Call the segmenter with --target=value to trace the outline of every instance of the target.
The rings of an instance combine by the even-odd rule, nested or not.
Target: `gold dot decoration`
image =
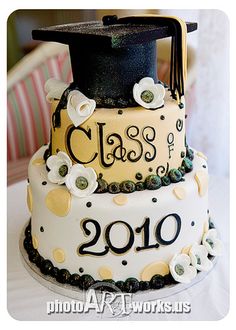
[[[32,242],[34,249],[38,249],[38,241],[36,237],[36,236],[33,235],[32,238]]]
[[[186,195],[186,190],[182,187],[175,187],[173,190],[173,192],[177,199],[181,200],[185,199]]]
[[[202,158],[207,161],[207,156],[205,156],[202,152],[198,151],[200,152],[197,152],[197,156],[201,157]]]
[[[196,172],[195,177],[194,177],[197,183],[198,187],[198,192],[201,197],[205,195],[207,191],[208,187],[208,175],[205,171],[201,170],[200,170]]]
[[[45,200],[47,208],[53,213],[58,216],[62,217],[66,216],[69,212],[71,207],[71,194],[66,190],[61,188],[58,188],[51,190],[47,195]]]
[[[161,261],[157,262],[155,262],[148,265],[144,268],[141,274],[141,280],[144,281],[150,281],[153,276],[157,274],[161,275],[163,276],[168,274],[169,272],[169,267],[165,262]]]
[[[45,160],[42,158],[37,158],[33,160],[32,163],[32,164],[36,166],[40,166],[45,164]]]
[[[118,205],[120,206],[125,205],[128,201],[128,197],[126,195],[120,194],[118,195],[113,198],[113,202]]]
[[[206,233],[209,229],[209,224],[208,220],[206,221],[205,221],[203,229],[204,233]]]
[[[182,254],[186,254],[189,255],[190,250],[192,246],[190,245],[191,246],[187,246],[183,248],[182,248],[181,252]]]
[[[33,202],[32,189],[30,185],[28,185],[27,188],[27,205],[30,212],[31,214],[32,212]]]
[[[63,250],[59,248],[57,248],[53,250],[53,257],[55,261],[59,263],[63,263],[65,260],[65,254]]]
[[[112,271],[110,268],[106,266],[103,266],[99,268],[98,272],[101,278],[104,279],[112,279],[113,276]]]

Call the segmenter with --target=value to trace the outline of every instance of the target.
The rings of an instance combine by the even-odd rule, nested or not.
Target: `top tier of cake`
[[[95,192],[106,192],[117,193],[121,191],[126,193],[146,189],[153,190],[174,182],[179,182],[184,174],[192,169],[191,156],[185,142],[185,109],[184,90],[187,68],[186,34],[196,29],[196,24],[192,23],[187,24],[178,18],[157,16],[141,17],[128,17],[119,19],[115,16],[105,16],[102,22],[83,23],[51,27],[33,31],[33,37],[37,39],[59,41],[69,45],[74,82],[69,85],[52,79],[46,83],[47,98],[52,104],[51,136],[49,148],[45,154],[45,160],[52,156],[47,165],[55,177],[51,179],[59,184],[63,183],[73,164],[80,164],[80,169],[88,167],[96,178],[98,187]],[[170,60],[170,78],[169,85],[158,80],[156,45],[156,39],[172,36]],[[81,190],[87,188],[88,180],[76,172],[76,187]],[[75,171],[80,171],[78,165]],[[82,180],[86,181],[84,187]]]

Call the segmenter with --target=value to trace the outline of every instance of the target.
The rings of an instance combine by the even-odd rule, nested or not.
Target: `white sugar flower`
[[[201,271],[208,271],[212,268],[213,264],[212,264],[211,260],[208,259],[208,252],[205,246],[197,244],[193,244],[191,248],[189,253],[189,257],[190,255],[192,265],[198,270]]]
[[[197,273],[196,268],[191,265],[190,266],[191,261],[190,257],[186,254],[178,254],[173,257],[169,264],[170,272],[173,277],[177,282],[184,283],[188,283],[195,277]]]
[[[53,155],[48,158],[46,162],[47,167],[51,170],[48,173],[48,178],[50,182],[60,184],[60,185],[65,183],[67,175],[68,175],[72,166],[72,162],[68,155],[64,152],[60,151],[56,154],[58,155]]]
[[[153,79],[149,77],[145,77],[138,82],[140,83],[136,83],[133,88],[133,96],[135,100],[137,103],[145,108],[151,109],[155,109],[164,105],[164,102],[165,90],[164,86],[160,83],[155,84]]]
[[[75,127],[77,127],[84,122],[92,115],[94,111],[96,106],[96,102],[93,100],[88,98],[78,90],[74,90],[69,93],[67,104],[67,111],[68,115],[73,123]]]
[[[78,164],[76,164],[72,166],[70,173],[67,177],[66,180],[66,185],[71,194],[72,194],[77,197],[85,197],[91,195],[96,189],[98,185],[97,180],[97,176],[93,168],[87,168],[82,165]]]
[[[204,234],[202,239],[202,243],[206,248],[209,254],[213,256],[218,256],[222,254],[222,247],[223,249],[222,243],[217,237],[217,233],[216,229],[210,229]]]

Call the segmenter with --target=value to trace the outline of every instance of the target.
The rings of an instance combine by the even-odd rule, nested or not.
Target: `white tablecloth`
[[[55,314],[47,315],[46,308],[46,303],[57,299],[61,301],[71,301],[71,299],[55,293],[47,289],[32,278],[24,267],[21,261],[18,245],[20,234],[24,225],[29,218],[29,215],[26,204],[26,187],[27,183],[24,181],[8,187],[8,247],[7,251],[8,255],[8,310],[11,316],[19,320],[114,320],[109,312],[102,315],[98,314],[94,311],[88,313],[78,314]],[[211,213],[224,245],[224,251],[223,256],[219,257],[214,269],[200,282],[183,291],[162,300],[171,302],[186,301],[191,302],[191,312],[187,314],[173,314],[145,313],[140,314],[134,313],[122,318],[122,320],[217,320],[222,318],[227,314],[229,307],[229,198],[229,184],[227,179],[211,177],[209,191],[210,205]]]

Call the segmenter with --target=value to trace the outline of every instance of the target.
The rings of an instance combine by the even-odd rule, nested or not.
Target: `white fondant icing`
[[[195,243],[201,244],[204,224],[206,219],[208,206],[208,198],[207,194],[199,198],[197,186],[194,177],[196,171],[202,169],[202,165],[206,165],[204,158],[196,157],[193,161],[194,170],[185,175],[185,181],[152,191],[145,190],[132,193],[128,195],[129,202],[119,208],[113,201],[114,195],[109,193],[101,194],[93,194],[89,197],[79,198],[72,196],[70,210],[66,216],[59,217],[52,213],[45,205],[45,198],[48,192],[58,187],[58,185],[50,183],[42,187],[41,181],[47,180],[47,171],[45,166],[33,166],[32,163],[34,159],[43,157],[46,147],[42,147],[34,155],[29,165],[29,178],[31,183],[33,199],[38,202],[33,204],[32,217],[32,234],[37,237],[39,244],[39,253],[45,258],[51,259],[55,266],[61,268],[61,264],[53,260],[52,250],[57,246],[67,252],[63,267],[74,273],[78,272],[78,267],[83,267],[85,273],[89,274],[98,280],[98,271],[102,266],[107,265],[112,269],[114,280],[124,280],[131,276],[140,279],[141,272],[145,265],[164,260],[168,264],[175,254],[180,252],[183,246],[189,246]],[[76,254],[79,245],[91,241],[95,233],[95,227],[91,222],[86,225],[91,234],[86,236],[80,224],[82,219],[95,219],[101,227],[101,234],[96,244],[86,249],[96,252],[104,251],[104,246],[107,245],[104,233],[108,225],[115,221],[123,221],[129,224],[134,234],[134,245],[124,254],[117,254],[110,251],[105,255],[101,256],[81,255]],[[180,232],[176,240],[170,245],[161,245],[157,248],[153,248],[137,251],[136,247],[143,246],[143,233],[136,233],[135,229],[143,224],[146,217],[150,217],[149,245],[156,244],[155,233],[157,226],[164,217],[173,213],[178,214],[181,219],[181,225]],[[122,223],[115,225],[109,234],[113,245],[120,248],[126,244],[129,237],[129,231]],[[169,216],[162,225],[161,234],[163,239],[170,240],[176,234],[176,222],[174,216]],[[183,187],[186,191],[186,199],[179,201],[172,192],[174,186]],[[159,203],[153,203],[152,198],[154,193]],[[92,203],[92,207],[85,206],[88,201]],[[40,232],[40,226],[44,226],[44,232]],[[125,258],[127,265],[121,265]],[[195,225],[191,226],[193,220]]]
[[[75,127],[77,127],[84,122],[92,115],[94,111],[96,106],[96,102],[93,100],[88,98],[78,90],[74,90],[69,93],[67,105],[67,111],[68,115],[73,123]]]

